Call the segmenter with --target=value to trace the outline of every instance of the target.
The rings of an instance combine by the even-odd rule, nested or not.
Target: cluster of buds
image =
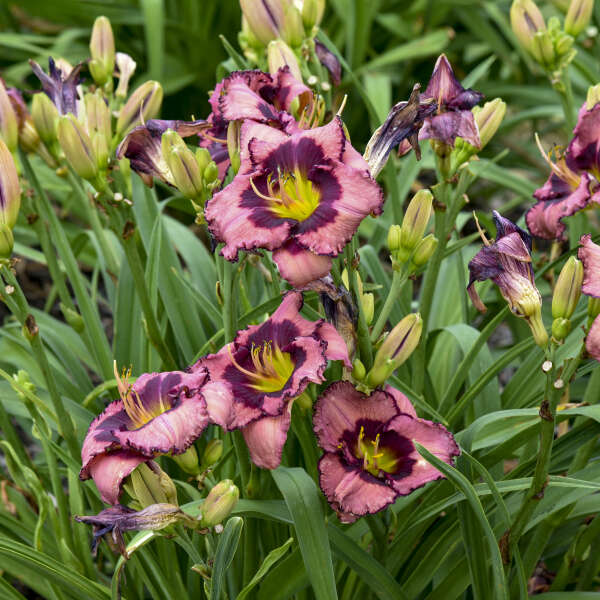
[[[176,488],[174,483],[170,477],[152,460],[147,463],[142,463],[133,470],[127,479],[124,484],[124,488],[135,503],[137,508],[145,508],[153,504],[162,503],[166,503],[174,505],[178,505]]]
[[[403,270],[407,264],[408,273],[413,273],[427,262],[433,254],[438,244],[437,238],[432,234],[424,236],[431,215],[433,203],[433,196],[429,190],[424,189],[418,191],[409,203],[401,225],[392,225],[388,232],[388,246],[391,255],[392,265],[395,270]]]
[[[571,318],[578,304],[582,291],[582,287],[584,275],[583,263],[572,255],[564,265],[557,280],[554,291],[552,301],[552,314],[553,318],[552,329],[552,335],[554,340],[558,342],[562,342],[571,330]]]
[[[12,230],[16,223],[19,211],[21,196],[19,180],[17,170],[13,156],[6,144],[0,138],[0,260],[9,258],[12,252],[14,241]]]
[[[511,25],[514,33],[521,46],[549,73],[556,77],[574,58],[576,51],[573,47],[574,39],[588,26],[593,8],[593,0],[571,0],[564,23],[562,28],[558,17],[551,17],[547,24],[536,3],[532,0],[514,0],[510,10]]]
[[[357,279],[357,290],[358,300],[360,303],[363,314],[364,314],[367,325],[372,323],[374,315],[374,294],[370,292],[365,292],[363,283],[361,278],[357,271],[356,275]],[[347,289],[350,289],[348,276],[348,272],[345,268],[342,273],[342,280]]]

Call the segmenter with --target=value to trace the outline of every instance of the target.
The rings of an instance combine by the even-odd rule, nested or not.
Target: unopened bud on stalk
[[[353,378],[357,381],[363,381],[366,375],[366,370],[364,365],[360,359],[355,358],[353,362],[353,368],[351,374]]]
[[[57,108],[50,98],[45,93],[37,93],[33,97],[31,108],[31,114],[35,128],[43,142],[50,148],[57,142],[57,126],[59,115]]]
[[[0,139],[0,224],[11,230],[16,223],[20,208],[21,196],[19,180],[17,171],[13,156],[5,142]],[[5,230],[3,237],[6,239],[3,244],[5,251],[8,246],[9,237]]]
[[[407,250],[412,251],[422,239],[428,224],[432,210],[433,196],[429,190],[424,189],[418,191],[414,196],[408,206],[404,216],[401,228],[401,238],[400,243],[401,247]]]
[[[162,153],[171,172],[174,184],[185,197],[192,200],[200,198],[203,192],[203,181],[199,166],[194,153],[185,143],[179,134],[172,130],[168,130],[162,135],[161,144]]]
[[[472,109],[479,131],[481,144],[481,148],[485,147],[496,133],[505,115],[506,109],[506,103],[501,98],[497,98],[488,102],[481,107],[477,106]]]
[[[282,40],[278,39],[270,42],[267,48],[267,56],[270,75],[276,75],[279,69],[286,66],[289,67],[290,73],[299,81],[303,80],[299,64],[295,54],[291,48]]]
[[[292,1],[288,0],[262,0],[258,3],[254,0],[240,0],[240,5],[249,29],[256,38],[265,46],[274,39],[280,38],[292,46],[299,46],[304,36],[304,28],[301,14]]]
[[[177,463],[182,470],[192,475],[196,475],[200,473],[201,470],[199,465],[198,456],[195,446],[191,445],[183,454],[172,455],[173,460]]]
[[[594,0],[571,0],[565,19],[564,26],[564,31],[575,38],[586,28],[590,21],[594,6]]]
[[[587,313],[590,321],[594,320],[600,313],[600,298],[589,297],[588,304]]]
[[[205,169],[203,174],[203,178],[207,185],[209,186],[214,183],[218,181],[218,168],[215,162],[211,160]]]
[[[112,76],[115,64],[115,45],[113,33],[109,19],[104,16],[100,16],[95,20],[92,31],[89,48],[90,48],[91,59],[89,63],[89,69],[95,83],[100,86],[104,85]]]
[[[86,117],[87,126],[99,169],[104,170],[108,167],[109,152],[111,140],[111,120],[110,109],[102,96],[98,94],[86,94],[84,99],[85,103]]]
[[[57,129],[57,134],[59,143],[70,165],[77,174],[84,179],[91,181],[97,179],[99,172],[97,159],[89,136],[81,124],[72,113],[59,117]]]
[[[374,315],[374,295],[371,293],[363,293],[361,296],[361,304],[366,323],[369,325],[372,323]]]
[[[554,319],[562,318],[566,319],[570,319],[573,314],[580,299],[584,274],[583,263],[572,255],[566,262],[561,271],[557,280],[554,290],[552,302],[552,315]]]
[[[390,226],[388,231],[387,242],[388,249],[393,252],[399,249],[401,245],[401,229],[400,225],[394,224]]]
[[[202,527],[212,527],[220,523],[227,518],[234,508],[239,498],[239,490],[231,480],[223,480],[213,487],[201,506],[201,512],[200,523]]]
[[[551,68],[555,63],[557,58],[553,41],[549,32],[547,31],[541,31],[534,34],[531,53],[538,62],[544,66]]]
[[[537,50],[534,50],[534,37],[537,32],[545,31],[546,27],[544,19],[539,9],[533,0],[514,0],[511,7],[510,14],[511,26],[514,33],[522,47],[537,58],[536,54]]]
[[[129,81],[135,71],[137,64],[132,58],[132,57],[125,53],[118,52],[115,59],[119,75],[119,82],[115,92],[115,96],[120,99],[123,99],[127,97]]]
[[[147,81],[138,87],[132,94],[120,111],[116,128],[116,136],[120,140],[134,127],[157,116],[161,107],[163,96],[163,90],[161,84],[155,81]]]
[[[196,150],[195,155],[201,172],[203,173],[212,160],[209,150],[207,148],[199,147]]]
[[[438,239],[432,234],[428,234],[418,244],[412,256],[412,261],[415,266],[419,267],[427,263],[435,251],[438,245]]]
[[[66,322],[78,333],[82,333],[85,328],[85,322],[81,316],[77,311],[72,309],[65,305],[61,302],[59,306],[64,317]]]
[[[552,327],[552,336],[555,340],[560,342],[566,338],[570,331],[571,327],[571,320],[564,318],[557,318],[553,320]]]
[[[325,9],[325,0],[303,0],[302,7],[302,19],[307,32],[310,33],[314,27],[320,25]]]
[[[210,467],[215,464],[219,461],[223,453],[223,441],[219,439],[214,439],[208,442],[202,455],[202,467],[206,468]]]
[[[0,79],[0,136],[11,152],[15,152],[17,148],[19,128],[17,117],[3,82]]]
[[[163,503],[178,505],[175,485],[171,479],[153,460],[148,463],[142,463],[130,474],[129,479],[133,491],[133,495],[143,508],[152,504]]]
[[[589,87],[587,92],[586,105],[587,110],[592,110],[596,104],[600,103],[600,84],[596,84],[596,85]]]
[[[227,148],[234,176],[238,172],[241,163],[240,152],[240,143],[241,121],[230,121],[227,130]],[[210,160],[206,164],[207,167]]]
[[[377,387],[384,384],[387,378],[400,366],[406,361],[418,345],[422,331],[423,323],[419,314],[410,314],[405,317],[395,326],[382,343],[376,354],[373,366],[367,376],[367,383],[372,387]]]

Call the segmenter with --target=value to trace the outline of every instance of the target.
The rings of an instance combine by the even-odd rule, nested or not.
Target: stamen
[[[536,144],[543,158],[554,174],[558,176],[561,180],[565,181],[575,190],[579,185],[581,178],[568,167],[563,157],[558,158],[556,163],[553,163],[550,157],[551,152],[547,153],[546,152],[543,147],[541,141],[537,132],[535,134]]]
[[[476,213],[473,210],[473,216],[476,223],[476,226],[482,240],[485,246],[488,246],[492,243],[488,241],[485,235],[485,233],[480,226]]]

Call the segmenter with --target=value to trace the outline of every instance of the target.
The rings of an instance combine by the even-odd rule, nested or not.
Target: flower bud
[[[185,197],[192,200],[201,197],[203,190],[203,181],[201,172],[194,153],[185,143],[179,134],[172,130],[168,130],[162,135],[161,144],[162,154],[171,172],[174,184]]]
[[[561,271],[555,285],[552,302],[552,315],[554,319],[562,318],[569,319],[573,314],[580,299],[584,274],[583,263],[572,255],[566,262]]]
[[[138,87],[132,94],[120,111],[116,127],[116,136],[119,140],[134,127],[157,116],[161,107],[163,96],[162,86],[157,81],[147,81]]]
[[[198,455],[195,446],[191,445],[183,454],[172,455],[173,460],[177,463],[182,470],[192,475],[196,475],[200,473],[201,470],[199,466]]]
[[[589,297],[588,302],[588,306],[587,310],[588,316],[590,320],[594,320],[600,313],[600,298]]]
[[[60,117],[58,121],[57,134],[60,145],[69,163],[75,172],[81,177],[87,180],[93,180],[97,178],[99,173],[97,161],[90,138],[81,124],[72,113]]]
[[[204,173],[206,168],[212,160],[209,150],[207,148],[199,147],[196,150],[195,155],[201,172]]]
[[[116,63],[119,74],[119,82],[115,92],[115,96],[120,99],[123,99],[127,97],[129,81],[135,71],[137,64],[128,54],[124,53],[118,52],[115,58]]]
[[[373,367],[367,376],[367,382],[372,387],[377,387],[383,384],[388,377],[401,365],[408,359],[419,343],[423,324],[419,314],[410,314],[405,317],[395,326],[382,343],[375,356]]]
[[[302,20],[307,32],[311,32],[314,27],[320,25],[322,20],[325,8],[325,0],[304,0],[302,6]]]
[[[31,108],[31,114],[35,128],[43,142],[50,147],[56,143],[57,137],[57,126],[59,115],[57,108],[49,97],[43,93],[38,93],[33,96]]]
[[[278,38],[293,46],[299,46],[304,36],[304,29],[301,14],[291,0],[263,0],[259,2],[252,0],[240,0],[241,9],[249,29],[256,38],[265,46],[271,41]]]
[[[555,53],[558,57],[562,57],[568,53],[571,49],[574,43],[574,38],[568,34],[560,32],[554,39],[554,43]]]
[[[219,461],[223,453],[223,441],[219,439],[211,439],[207,444],[202,455],[202,466],[205,468],[211,467]]]
[[[19,180],[14,159],[7,145],[0,138],[0,224],[4,225],[11,230],[16,223],[19,212],[21,197]],[[8,248],[8,238],[2,245]],[[6,232],[3,237],[7,237]]]
[[[82,317],[77,311],[72,309],[65,305],[61,302],[59,306],[64,317],[66,322],[78,333],[83,333],[85,326],[85,322]]]
[[[401,229],[400,225],[394,224],[390,226],[388,231],[387,242],[388,249],[393,252],[399,249],[401,244]]]
[[[135,498],[140,504],[144,508],[150,505],[160,503],[167,503],[177,505],[177,495],[175,485],[169,476],[153,461],[149,461],[149,463],[142,463],[130,474],[129,478]]]
[[[594,6],[594,0],[571,0],[564,22],[564,31],[575,38],[586,28],[590,21]]]
[[[361,296],[361,304],[366,323],[369,325],[371,324],[374,316],[374,295],[371,293],[363,293]]]
[[[499,98],[497,98],[492,101],[487,102],[481,107],[477,106],[472,109],[479,131],[481,144],[481,148],[485,147],[496,133],[504,117],[506,110],[506,103]]]
[[[438,240],[433,234],[429,234],[421,240],[416,247],[412,257],[412,261],[415,266],[419,267],[427,263],[437,248]]]
[[[203,173],[203,178],[207,185],[214,184],[218,179],[218,168],[215,162],[211,160],[205,169]]]
[[[364,365],[360,359],[355,358],[352,364],[353,368],[351,374],[354,379],[358,381],[363,381],[366,375],[366,370]]]
[[[280,68],[289,67],[290,72],[298,81],[303,82],[301,71],[296,56],[290,47],[282,40],[278,39],[270,42],[267,48],[267,54],[269,71],[274,77]]]
[[[596,85],[589,87],[587,93],[586,103],[586,107],[588,111],[593,109],[595,105],[600,102],[600,84],[596,84]]]
[[[534,35],[539,31],[545,31],[546,27],[544,19],[539,9],[533,0],[514,0],[511,7],[510,13],[511,27],[521,46],[531,54],[534,54]]]
[[[531,52],[535,59],[542,65],[549,68],[552,68],[556,61],[556,54],[553,41],[549,32],[547,31],[541,31],[534,34]]]
[[[241,164],[240,149],[240,143],[241,121],[230,121],[227,130],[227,148],[234,176],[238,172]],[[210,160],[206,164],[207,167]]]
[[[15,152],[18,144],[18,136],[19,126],[16,114],[6,90],[4,83],[0,79],[0,136],[11,152]]]
[[[424,234],[428,224],[432,210],[433,196],[429,190],[425,189],[418,191],[412,199],[408,206],[404,216],[401,228],[401,238],[400,243],[401,247],[407,250],[413,250],[421,240]]]
[[[0,260],[7,259],[11,257],[14,245],[14,237],[12,231],[12,229],[5,224],[0,222]]]
[[[213,487],[201,506],[201,511],[200,522],[202,527],[212,527],[222,522],[233,510],[239,498],[239,490],[231,480],[223,480]]]
[[[571,323],[568,319],[564,318],[558,318],[553,320],[552,327],[552,337],[557,341],[562,341],[566,338],[570,331],[571,327]]]
[[[112,76],[115,64],[115,45],[113,33],[109,19],[103,16],[99,16],[95,21],[93,27],[89,46],[91,57],[89,64],[89,69],[95,83],[100,86],[104,85]]]

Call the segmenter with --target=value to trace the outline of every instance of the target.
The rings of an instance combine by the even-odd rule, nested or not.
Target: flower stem
[[[567,132],[570,135],[576,124],[576,115],[571,80],[568,72],[568,68],[565,68],[560,78],[553,82],[553,86],[559,95],[562,104]]]
[[[371,342],[375,342],[381,333],[386,323],[389,316],[407,278],[403,271],[394,270],[390,289],[380,313],[371,333]]]

